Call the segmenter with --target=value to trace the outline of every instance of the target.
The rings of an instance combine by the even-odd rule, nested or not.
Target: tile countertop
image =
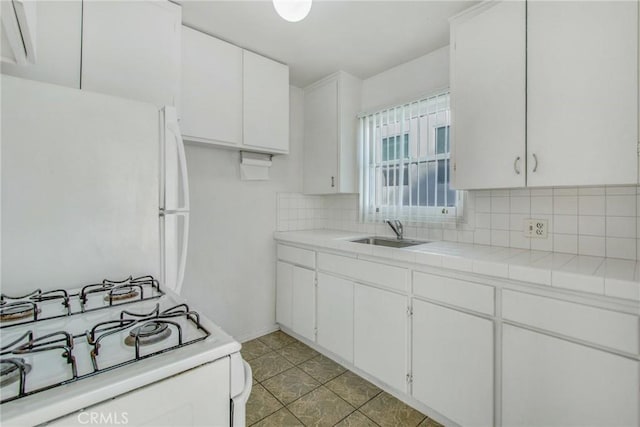
[[[371,235],[362,233],[332,230],[307,230],[305,231],[275,232],[273,237],[280,242],[295,243],[413,263],[516,280],[629,300],[640,301],[640,262],[628,260],[519,249],[441,241],[435,241],[405,248],[393,248],[355,243],[349,241]]]

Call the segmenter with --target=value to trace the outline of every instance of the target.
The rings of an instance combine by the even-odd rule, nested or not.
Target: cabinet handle
[[[535,153],[532,153],[532,157],[533,157],[535,163],[534,164],[534,168],[533,166],[532,172],[536,172],[538,165],[538,161],[537,157]]]
[[[520,160],[520,156],[517,156],[514,162],[514,169],[516,174],[519,175],[521,173],[519,167],[518,169],[518,164]]]
[[[333,175],[331,178],[331,187],[334,188],[335,186],[335,178]]]

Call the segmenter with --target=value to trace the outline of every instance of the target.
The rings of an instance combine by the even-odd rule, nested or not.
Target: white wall
[[[363,81],[362,96],[362,111],[371,112],[383,107],[387,107],[414,100],[422,96],[431,94],[441,89],[449,87],[449,45],[435,51],[408,62],[395,67],[367,79]]]
[[[275,244],[272,236],[276,228],[276,193],[281,192],[298,192],[302,190],[302,114],[303,102],[301,90],[291,86],[290,101],[290,154],[274,156],[269,181],[241,181],[239,169],[240,155],[237,151],[188,144],[186,152],[189,171],[191,206],[191,228],[183,294],[193,306],[239,340],[243,341],[275,329]]]

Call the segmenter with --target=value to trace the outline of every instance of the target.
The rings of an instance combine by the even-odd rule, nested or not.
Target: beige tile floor
[[[405,426],[436,427],[440,425],[372,384],[281,331],[277,331],[243,344],[242,354],[253,369],[253,389],[247,405],[247,426],[367,426],[396,427]]]

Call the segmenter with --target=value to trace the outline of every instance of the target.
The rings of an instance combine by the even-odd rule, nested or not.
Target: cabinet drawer
[[[420,296],[478,312],[493,315],[494,313],[494,288],[490,286],[434,275],[417,272],[414,272],[413,279],[413,292],[416,296]]]
[[[350,277],[357,281],[361,281],[380,285],[392,289],[404,292],[407,292],[408,274],[408,270],[403,268],[334,255],[319,253],[318,258],[318,262],[319,268],[325,271],[334,273]]]
[[[286,261],[297,265],[304,266],[315,270],[315,252],[310,250],[302,249],[284,245],[279,244],[277,247],[277,255],[278,259],[282,261]]]
[[[638,353],[638,318],[635,316],[583,305],[517,292],[505,290],[502,297],[503,301],[503,318],[572,337],[634,354]]]

